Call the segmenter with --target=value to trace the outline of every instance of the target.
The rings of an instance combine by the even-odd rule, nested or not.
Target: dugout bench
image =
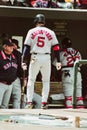
[[[56,100],[52,100],[51,95],[62,94],[63,93],[62,82],[50,82],[50,90],[48,102],[49,102],[49,108],[64,108],[64,99]],[[40,95],[41,95],[42,89],[42,82],[36,82],[35,85],[35,92]]]

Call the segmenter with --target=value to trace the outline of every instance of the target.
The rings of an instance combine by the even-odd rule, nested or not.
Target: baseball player
[[[65,97],[65,107],[68,108],[72,108],[72,91],[73,87],[74,73],[74,62],[80,60],[81,60],[81,56],[80,52],[76,50],[71,47],[72,45],[72,44],[71,40],[67,37],[63,39],[62,42],[62,51],[60,53],[60,59],[62,66],[62,81],[63,89]],[[77,80],[77,89],[76,94],[77,104],[77,108],[84,108],[82,94],[82,80],[80,70],[80,66],[78,67]]]
[[[18,44],[19,43],[18,40],[14,39],[12,39],[12,42],[14,46],[13,54],[14,54],[17,60],[18,67],[17,72],[17,79],[13,82],[12,95],[12,100],[13,108],[15,109],[19,109],[20,108],[21,100],[21,78],[23,77],[22,74],[23,74],[21,65],[21,61],[22,55],[20,51],[17,50],[20,48]]]
[[[41,108],[44,109],[48,108],[47,102],[50,88],[50,84],[51,66],[51,47],[53,47],[54,53],[57,59],[57,61],[56,68],[59,69],[61,68],[61,65],[59,55],[59,44],[55,34],[53,31],[44,26],[45,24],[45,16],[42,14],[37,14],[34,20],[34,22],[36,26],[35,28],[29,30],[26,37],[24,44],[23,58],[24,56],[25,58],[27,51],[28,53],[30,47],[30,52],[31,58],[29,66],[29,72],[27,88],[27,103],[26,108],[31,108],[33,107],[32,102],[34,91],[34,84],[37,76],[39,72],[40,71],[42,75],[42,84],[43,82],[42,95]]]
[[[11,39],[7,40],[3,40],[3,49],[4,50],[0,51],[0,107],[1,109],[5,109],[9,107],[8,106],[12,90],[13,82],[16,80],[17,76],[17,68],[18,64],[17,66],[17,61],[15,57],[12,52],[13,52],[13,44],[11,40]]]

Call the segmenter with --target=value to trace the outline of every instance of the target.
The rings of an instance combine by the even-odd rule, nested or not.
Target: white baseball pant
[[[45,55],[47,54],[40,54],[34,55],[34,53],[31,57],[31,61],[29,67],[29,74],[27,88],[27,98],[28,102],[32,102],[34,94],[34,85],[36,78],[37,74],[38,76],[39,71],[41,72],[42,76],[42,82],[43,86],[42,91],[42,102],[47,102],[49,94],[50,86],[50,81],[51,67],[51,61],[50,56],[49,54]],[[32,61],[33,59],[33,63]]]
[[[10,85],[5,84],[0,82],[0,108],[2,109],[6,109],[10,106],[7,105],[9,105],[9,101],[11,96],[12,88],[12,84]]]

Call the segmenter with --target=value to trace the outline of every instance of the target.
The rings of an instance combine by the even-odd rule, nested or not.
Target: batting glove
[[[60,70],[61,68],[61,63],[60,62],[56,62],[56,66],[55,64],[57,70]]]

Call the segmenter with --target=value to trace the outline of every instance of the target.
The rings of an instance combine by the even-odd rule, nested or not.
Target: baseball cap
[[[14,44],[18,47],[16,48],[20,48],[18,44],[19,44],[18,40],[15,39],[11,39],[13,44]]]
[[[13,44],[11,39],[7,39],[3,40],[2,46],[3,45],[13,46],[15,44]]]

